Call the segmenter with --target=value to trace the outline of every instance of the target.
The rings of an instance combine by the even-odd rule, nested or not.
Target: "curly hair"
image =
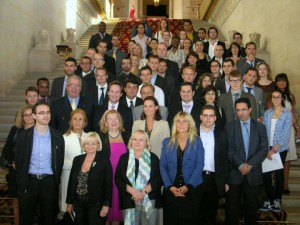
[[[119,128],[118,128],[120,132],[124,132],[125,130],[123,125],[123,121],[121,116],[119,112],[113,109],[111,110],[107,110],[103,115],[99,123],[100,129],[101,132],[106,133],[108,132],[108,129],[106,121],[107,117],[107,115],[113,114],[117,115],[117,117],[119,121]]]

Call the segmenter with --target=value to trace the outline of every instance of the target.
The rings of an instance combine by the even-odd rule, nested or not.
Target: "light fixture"
[[[160,3],[159,0],[154,0],[154,6],[157,7],[158,7]]]

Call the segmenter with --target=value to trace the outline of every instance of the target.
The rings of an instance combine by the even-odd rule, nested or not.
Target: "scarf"
[[[143,189],[147,186],[150,176],[151,166],[151,156],[150,152],[146,149],[144,150],[139,159],[139,168],[137,177],[135,180],[135,161],[134,150],[130,148],[129,153],[129,157],[126,175],[128,178],[134,189],[142,190]],[[153,211],[152,204],[149,198],[148,194],[146,194],[143,199],[141,203],[143,209],[146,213],[146,217],[149,218],[149,217]],[[125,217],[124,224],[127,225],[134,225],[135,223],[135,210],[136,209],[132,208],[130,209],[126,209],[125,212]]]

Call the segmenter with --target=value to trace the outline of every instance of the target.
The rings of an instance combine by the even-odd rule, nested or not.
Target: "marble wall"
[[[249,1],[245,0],[241,0],[234,9],[227,19],[219,26],[223,34],[227,34],[229,30],[236,30],[242,33],[244,37],[244,44],[250,40],[249,35],[251,33],[256,32],[261,34],[261,47],[265,48],[270,54],[270,62],[273,78],[279,73],[283,72],[287,74],[290,80],[290,84],[292,91],[296,98],[297,103],[296,108],[300,111],[300,81],[299,74],[300,68],[299,57],[300,47],[299,43],[300,29],[299,11],[300,7],[300,1],[288,0],[283,1],[277,0],[253,0]]]

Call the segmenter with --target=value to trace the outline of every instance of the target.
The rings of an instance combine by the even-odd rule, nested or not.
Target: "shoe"
[[[284,189],[283,192],[283,194],[287,195],[290,194],[290,190],[288,189]]]
[[[259,210],[262,211],[268,211],[272,210],[272,206],[270,201],[268,200],[266,201],[265,201],[263,205]]]
[[[277,200],[274,200],[273,204],[272,209],[273,212],[277,212],[277,213],[281,212],[281,203],[279,199],[275,199]]]

